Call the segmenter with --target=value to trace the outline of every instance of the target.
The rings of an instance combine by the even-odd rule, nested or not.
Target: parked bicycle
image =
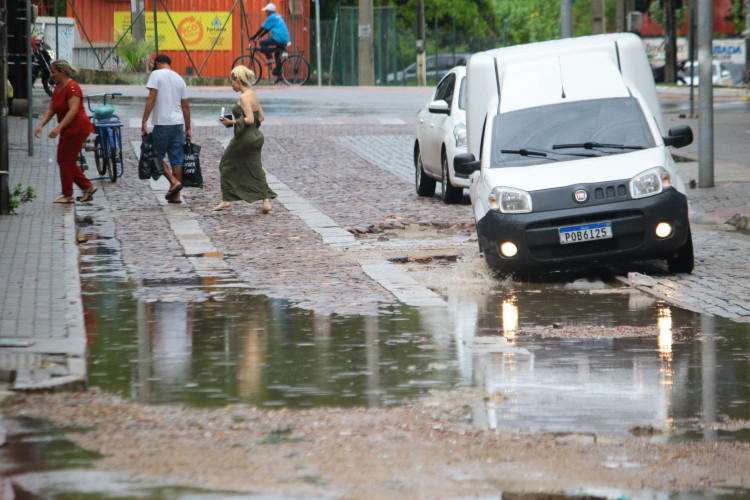
[[[83,151],[93,151],[97,170],[102,179],[109,178],[113,183],[124,173],[123,166],[122,141],[121,135],[122,123],[118,115],[114,114],[114,106],[107,103],[107,98],[113,99],[122,93],[105,93],[103,94],[93,94],[86,97],[88,109],[92,113],[89,117],[94,128],[95,137],[93,145],[87,141],[83,146],[79,155],[79,163],[83,171],[86,163]],[[102,97],[102,105],[92,109],[91,97]]]
[[[287,54],[286,51],[282,54],[281,71],[280,76],[286,85],[295,86],[304,85],[308,81],[310,73],[310,66],[308,61],[300,54]],[[267,58],[264,53],[260,51],[258,40],[250,40],[249,48],[250,52],[235,59],[232,65],[233,68],[239,65],[244,65],[253,71],[256,78],[252,85],[256,84],[263,78],[263,66],[265,63],[266,69],[266,73],[270,79],[274,62],[273,57]]]

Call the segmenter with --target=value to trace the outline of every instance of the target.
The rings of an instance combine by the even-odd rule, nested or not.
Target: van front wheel
[[[684,273],[691,274],[694,268],[694,255],[691,232],[688,229],[688,235],[685,244],[679,248],[667,259],[668,270],[673,273]]]

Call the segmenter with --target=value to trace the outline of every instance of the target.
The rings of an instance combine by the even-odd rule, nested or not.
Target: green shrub
[[[22,204],[30,201],[38,197],[37,196],[33,187],[26,187],[25,190],[20,182],[14,189],[9,192],[10,209],[10,213],[15,213],[15,209],[19,207]]]
[[[134,40],[130,32],[124,33],[120,31],[115,31],[115,40],[119,42],[115,50],[116,55],[124,61],[127,65],[127,71],[133,72],[144,71],[147,67],[147,63],[154,48],[154,40],[150,38],[138,41]]]

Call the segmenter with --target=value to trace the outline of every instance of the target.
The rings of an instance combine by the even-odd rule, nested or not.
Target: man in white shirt
[[[164,174],[170,183],[170,188],[165,197],[169,203],[181,203],[180,197],[182,173],[182,167],[184,159],[183,144],[191,139],[190,116],[187,88],[186,84],[182,77],[171,69],[171,60],[166,54],[158,54],[154,59],[152,71],[146,86],[149,91],[142,120],[142,134],[148,133],[147,122],[153,110],[152,123],[153,127],[152,134],[156,153],[162,158],[167,154],[170,165],[164,164]]]

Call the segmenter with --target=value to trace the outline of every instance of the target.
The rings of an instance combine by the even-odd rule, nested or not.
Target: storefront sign
[[[232,22],[227,22],[222,33],[221,29],[229,16],[229,12],[170,12],[168,13],[158,12],[157,23],[159,50],[183,50],[183,44],[189,50],[221,50],[232,50]],[[123,32],[129,29],[131,16],[130,12],[118,11],[114,13],[114,26],[116,31]],[[153,12],[145,12],[146,37],[154,38],[154,27]]]

